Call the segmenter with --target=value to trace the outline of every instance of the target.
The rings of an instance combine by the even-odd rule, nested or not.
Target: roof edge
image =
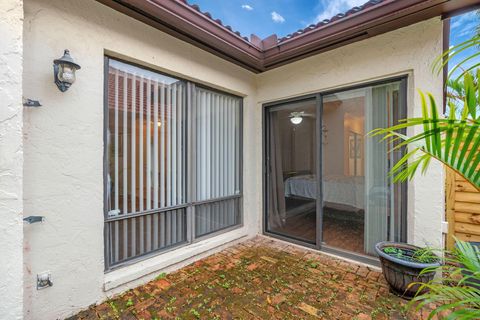
[[[480,0],[371,0],[361,6],[352,8],[344,14],[340,14],[282,38],[278,39],[276,35],[272,35],[263,40],[252,34],[250,40],[228,26],[223,25],[222,21],[214,18],[207,12],[201,12],[199,7],[195,5],[189,5],[186,0],[95,0],[127,15],[251,71],[255,73],[260,73],[307,57],[322,52],[330,50],[438,16],[448,17],[467,8],[472,9],[480,6]]]

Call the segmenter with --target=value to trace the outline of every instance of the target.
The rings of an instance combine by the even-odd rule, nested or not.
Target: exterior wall
[[[205,255],[229,243],[258,233],[258,214],[261,210],[261,163],[257,163],[260,147],[249,143],[261,129],[261,113],[256,108],[254,75],[234,65],[91,0],[74,1],[52,0],[25,0],[25,41],[24,80],[25,96],[39,99],[44,106],[26,110],[24,117],[25,135],[25,162],[24,199],[25,213],[45,215],[45,223],[30,226],[25,232],[25,247],[29,249],[25,257],[28,272],[25,276],[25,313],[27,319],[53,319],[65,317],[104,299],[108,295],[127,289],[124,283],[143,276],[148,276],[129,283],[129,287],[154,277],[159,269],[168,270],[190,262],[201,254]],[[103,205],[103,78],[105,53],[143,64],[156,69],[246,97],[244,103],[244,226],[239,229],[127,267],[104,274]],[[72,56],[83,68],[77,72],[77,80],[67,92],[61,93],[53,83],[52,60],[61,56],[66,48],[70,49]],[[35,286],[36,274],[50,270],[54,286],[37,292]]]
[[[23,2],[18,0],[1,0],[0,5],[0,124],[0,166],[1,170],[0,187],[0,243],[2,247],[1,254],[0,272],[2,276],[0,280],[0,296],[2,300],[0,307],[0,319],[23,319],[23,223],[22,219],[23,213],[22,189],[23,183],[23,153],[22,130],[22,70],[23,48],[22,40],[23,24]]]
[[[442,101],[442,79],[432,74],[431,65],[435,56],[442,52],[442,21],[436,18],[407,27],[299,61],[259,75],[257,81],[258,109],[264,103],[287,98],[359,84],[400,75],[408,75],[408,116],[421,115],[420,100],[416,88],[431,92],[436,98],[438,102]],[[444,215],[444,173],[439,163],[433,163],[425,176],[418,176],[409,184],[408,205],[408,241],[420,245],[427,243],[435,247],[443,247],[442,234],[442,223]]]
[[[418,87],[432,92],[441,100],[442,81],[430,73],[430,65],[435,53],[441,53],[442,27],[439,19],[434,19],[322,54],[258,75],[254,74],[110,9],[92,0],[75,1],[55,0],[25,0],[24,42],[25,46],[23,83],[25,96],[40,100],[44,107],[26,110],[24,116],[24,142],[25,154],[24,203],[25,213],[46,216],[46,222],[25,227],[25,318],[30,319],[53,319],[65,317],[107,297],[153,278],[160,270],[167,271],[177,268],[223,247],[260,232],[262,215],[262,103],[401,74],[409,74],[409,115],[420,114],[418,97],[413,90]],[[164,72],[236,94],[244,96],[244,226],[228,233],[104,274],[103,207],[103,89],[104,54],[139,63]],[[439,166],[433,166],[427,175],[415,178],[409,188],[409,241],[420,245],[427,241],[434,246],[441,246],[443,209],[443,172]],[[52,60],[59,57],[67,47],[82,69],[77,72],[77,80],[67,92],[61,93],[53,83]],[[36,273],[51,271],[54,287],[37,291],[35,285]]]

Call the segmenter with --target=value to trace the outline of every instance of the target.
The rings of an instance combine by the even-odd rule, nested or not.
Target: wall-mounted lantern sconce
[[[76,64],[71,57],[68,49],[66,49],[62,57],[54,60],[54,79],[56,84],[60,91],[64,92],[74,83],[75,79],[75,72],[81,68],[80,65]]]

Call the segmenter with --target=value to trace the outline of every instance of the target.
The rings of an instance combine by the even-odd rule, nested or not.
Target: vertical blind
[[[196,147],[196,159],[195,163],[196,181],[196,200],[201,201],[205,200],[223,198],[240,194],[240,99],[198,87],[196,93],[195,141]],[[240,211],[235,200],[227,200],[198,206],[195,211],[196,236],[207,234],[238,223],[236,214]]]
[[[107,268],[121,262],[175,245],[187,242],[189,230],[195,226],[188,226],[187,209],[190,205],[193,213],[198,206],[198,216],[191,220],[193,224],[202,223],[202,233],[191,231],[194,238],[239,223],[239,200],[232,200],[235,204],[229,204],[226,198],[221,203],[196,205],[195,201],[216,199],[231,196],[240,196],[240,114],[241,100],[235,97],[202,89],[187,90],[187,82],[114,60],[109,59],[107,92],[108,96],[106,117],[108,118],[106,152],[107,169],[106,176],[106,218]],[[188,200],[187,188],[189,181],[195,181],[196,191]],[[191,145],[195,152],[187,150],[187,136],[194,137]],[[189,166],[195,171],[195,177],[189,172]],[[188,105],[187,101],[196,102],[195,106]],[[216,214],[210,214],[208,210],[216,210]],[[193,163],[187,167],[188,160]],[[187,122],[188,117],[194,118]]]
[[[109,205],[109,216],[162,208],[178,205],[184,203],[185,195],[184,165],[185,123],[184,119],[185,109],[185,83],[165,77],[147,77],[130,73],[124,69],[116,68],[117,63],[110,67],[110,96],[113,103],[109,103],[109,141],[112,161],[109,165],[109,183],[112,190]]]

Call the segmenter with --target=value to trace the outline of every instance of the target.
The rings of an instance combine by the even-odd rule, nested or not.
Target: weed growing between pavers
[[[264,242],[258,243],[254,240],[228,249],[197,262],[171,274],[160,274],[152,281],[143,286],[128,291],[121,295],[77,315],[72,319],[248,319],[377,319],[408,319],[402,311],[403,302],[396,297],[388,293],[386,285],[376,271],[356,265],[350,265],[335,259],[296,248],[283,251]]]

